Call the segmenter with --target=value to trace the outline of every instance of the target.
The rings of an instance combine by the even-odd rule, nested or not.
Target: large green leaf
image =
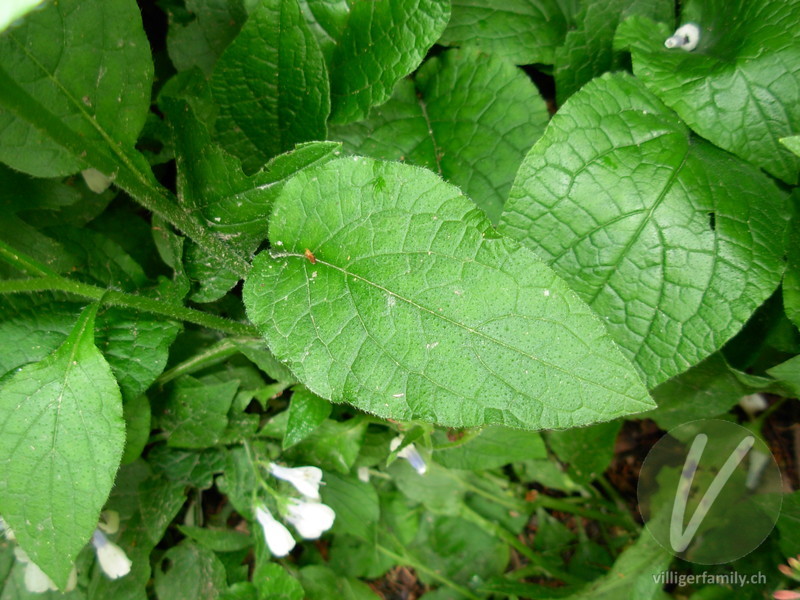
[[[306,24],[296,0],[263,0],[251,13],[240,33],[217,62],[211,82],[212,91],[219,108],[217,131],[224,146],[240,158],[245,169],[250,172],[258,169],[271,157],[292,149],[296,143],[326,138],[326,122],[330,109],[327,74],[323,56],[315,38]]]
[[[620,27],[619,44],[629,46],[632,52],[634,72],[663,101],[680,115],[693,130],[715,144],[748,160],[789,183],[797,183],[800,160],[779,142],[780,138],[797,133],[800,128],[800,27],[800,3],[795,0],[690,0],[682,5],[682,21],[697,23],[701,29],[699,44],[693,52],[664,48],[664,39],[672,33],[669,28],[645,18],[632,18]]]
[[[427,170],[397,163],[384,163],[355,157],[337,160],[301,172],[285,186],[275,205],[268,232],[273,251],[258,254],[244,288],[244,299],[251,321],[258,326],[273,351],[312,392],[332,401],[345,401],[382,417],[406,420],[416,418],[448,425],[465,426],[500,423],[528,429],[575,426],[644,410],[652,404],[640,381],[589,308],[532,252],[495,232],[487,218],[458,190]]]
[[[331,128],[331,138],[343,140],[346,151],[375,158],[407,161],[433,170],[462,189],[496,222],[499,218],[515,174],[526,152],[541,135],[549,117],[546,104],[529,78],[506,61],[472,50],[448,51],[428,62],[416,73],[414,80],[399,81],[391,100],[371,112],[369,119],[350,125]]]
[[[0,514],[13,529],[20,544],[35,562],[60,586],[64,587],[76,557],[96,528],[100,511],[108,497],[123,450],[125,433],[120,392],[109,365],[93,344],[96,304],[84,310],[66,341],[52,354],[40,362],[24,367],[6,380],[0,391],[0,457]]]
[[[143,125],[149,108],[153,66],[138,7],[134,0],[58,0],[27,16],[22,27],[11,29],[0,35],[0,65],[32,96],[76,133],[87,140],[117,144],[126,149],[132,148]],[[30,124],[16,118],[0,107],[0,160],[22,171],[44,177],[71,174],[83,168],[82,162]]]
[[[396,82],[419,66],[427,52],[442,33],[450,16],[450,0],[390,0],[377,2],[353,0],[303,0],[304,10],[326,56],[331,84],[331,123],[346,123],[365,118],[372,106],[379,105],[390,98]]]
[[[613,51],[614,34],[619,23],[628,16],[636,14],[671,23],[674,13],[674,2],[670,0],[593,0],[582,4],[582,9],[576,18],[577,26],[566,34],[563,45],[555,49],[554,72],[557,100],[560,106],[565,100],[593,78],[609,71],[618,70],[624,67],[623,53]]]
[[[597,78],[568,100],[522,164],[500,223],[500,230],[535,249],[605,321],[611,333],[642,372],[651,387],[701,361],[733,336],[779,283],[784,266],[782,259],[787,218],[786,198],[769,179],[753,167],[692,136],[682,122],[632,76],[620,74]]]
[[[518,64],[546,63],[553,64],[554,52],[563,42],[574,15],[578,10],[579,0],[506,0],[502,2],[495,0],[452,0],[452,18],[438,43],[448,45],[470,45]]]

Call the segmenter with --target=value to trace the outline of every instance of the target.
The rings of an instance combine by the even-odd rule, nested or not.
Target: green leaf
[[[141,456],[143,450],[149,439],[151,426],[151,411],[149,402],[146,395],[142,394],[125,402],[123,408],[123,414],[126,426],[125,447],[120,463],[124,465],[132,462]]]
[[[791,391],[794,396],[800,398],[800,356],[796,356],[786,361],[767,370],[767,373],[787,386]]]
[[[754,391],[740,380],[736,373],[729,365],[721,353],[715,353],[700,363],[679,376],[662,383],[651,392],[659,407],[641,416],[654,420],[662,429],[666,430],[697,419],[710,419],[725,413],[739,402],[742,397]]]
[[[346,123],[365,118],[372,106],[379,105],[389,99],[397,82],[418,67],[428,51],[444,30],[450,15],[449,0],[393,0],[389,2],[364,2],[356,0],[343,0],[335,3],[330,0],[303,0],[304,10],[321,45],[325,45],[331,91],[331,123]]]
[[[253,581],[258,591],[260,599],[267,600],[302,600],[304,596],[303,589],[299,581],[293,577],[281,566],[275,563],[264,563],[257,566],[253,575]]]
[[[784,495],[779,517],[776,526],[780,535],[780,546],[786,557],[800,555],[800,492],[792,492],[794,493]]]
[[[225,570],[223,565],[212,551],[185,540],[180,544],[169,549],[165,554],[155,572],[155,589],[159,600],[196,600],[201,598],[210,600],[215,598],[227,587]]]
[[[582,484],[587,484],[593,481],[607,469],[614,457],[615,442],[623,421],[617,420],[612,422],[597,424],[588,427],[559,431],[547,432],[546,437],[548,445],[556,455],[561,462],[567,466],[567,471],[573,480]]]
[[[632,18],[620,26],[619,45],[629,46],[632,53],[634,73],[666,104],[678,113],[694,131],[715,144],[753,163],[789,183],[797,183],[800,160],[779,142],[780,138],[796,134],[800,127],[800,30],[795,26],[800,20],[800,3],[768,0],[692,0],[682,4],[682,22],[699,24],[701,30],[698,48],[691,52],[664,48],[664,41],[673,31],[646,18]]]
[[[153,320],[132,309],[108,308],[98,312],[95,329],[95,342],[111,366],[125,401],[134,401],[150,386],[166,365],[169,348],[181,327],[176,323],[164,320]],[[0,323],[0,375],[31,362],[39,361],[53,351],[67,338],[82,304],[63,300],[61,296],[41,293],[36,295],[0,297],[0,309],[4,318]]]
[[[536,63],[553,64],[555,51],[563,42],[574,15],[578,10],[578,0],[509,0],[499,3],[495,0],[452,0],[452,18],[438,43],[446,45],[469,45],[520,65]]]
[[[306,24],[296,0],[263,0],[250,14],[240,33],[217,62],[210,84],[220,112],[215,126],[223,145],[242,160],[245,170],[253,171],[259,168],[270,158],[293,148],[296,143],[326,138],[326,122],[330,109],[327,74],[324,59],[315,39]]]
[[[405,161],[434,170],[447,180],[458,186],[482,208],[494,223],[498,220],[518,167],[530,147],[541,135],[549,117],[546,105],[533,84],[524,73],[507,62],[492,56],[466,49],[449,51],[426,62],[411,80],[400,80],[389,102],[372,110],[367,120],[349,125],[331,128],[331,138],[343,140],[346,151],[380,159]]]
[[[782,285],[783,301],[786,315],[796,327],[800,328],[800,229],[798,229],[798,215],[795,209],[789,231],[786,269]],[[793,205],[797,206],[800,199],[800,193],[796,189],[793,196]]]
[[[333,532],[351,535],[359,538],[367,542],[374,541],[376,534],[375,526],[380,516],[378,493],[371,484],[363,482],[351,476],[342,476],[328,472],[324,478],[325,485],[321,489],[322,501],[335,510],[336,517],[333,527]]]
[[[326,567],[317,565],[303,567],[298,573],[303,587],[306,593],[305,598],[309,600],[328,600],[335,598],[342,600],[377,600],[381,598],[364,583],[357,580],[338,576],[335,572]]]
[[[329,402],[301,387],[297,387],[293,392],[289,409],[288,419],[282,445],[284,449],[288,448],[307,438],[330,415],[332,407]]]
[[[207,384],[185,375],[177,381],[160,417],[159,424],[168,434],[167,442],[169,446],[180,448],[204,448],[212,446],[218,442],[228,423],[227,414],[240,383],[235,380],[217,384]]]
[[[787,220],[786,199],[776,186],[755,168],[692,136],[675,115],[631,76],[618,74],[598,77],[567,101],[522,164],[501,220],[500,230],[536,250],[605,321],[611,334],[638,367],[651,387],[687,369],[718,349],[741,328],[755,309],[771,295],[781,278]]]
[[[620,598],[633,598],[644,600],[654,600],[661,597],[663,584],[653,576],[667,569],[672,559],[672,555],[662,548],[648,531],[643,531],[638,540],[619,555],[611,570],[605,575],[596,580],[578,593],[565,597],[569,600],[616,600]]]
[[[171,60],[177,70],[182,71],[198,67],[207,75],[211,74],[214,66],[219,57],[232,40],[236,37],[247,18],[247,13],[242,0],[186,0],[184,11],[172,5],[169,10],[170,24],[167,36],[167,49]]]
[[[329,419],[325,421],[314,431],[314,435],[291,447],[285,454],[288,460],[297,464],[305,464],[318,465],[327,471],[334,470],[344,474],[349,473],[358,456],[367,426],[367,421],[357,418],[342,422],[334,421]]]
[[[780,137],[778,141],[792,151],[795,155],[800,156],[800,135],[791,136],[782,138]]]
[[[6,31],[0,38],[0,63],[26,91],[77,134],[89,141],[103,145],[112,144],[121,146],[124,150],[132,149],[149,110],[153,65],[139,10],[134,0],[60,0],[47,3],[42,10],[29,14],[21,27]],[[47,177],[71,174],[83,168],[83,162],[38,130],[36,126],[18,119],[0,108],[0,129],[3,133],[0,143],[0,160],[19,170],[41,177]]]
[[[54,353],[41,361],[24,367],[4,382],[0,390],[0,414],[5,415],[0,425],[0,453],[5,459],[0,464],[0,513],[14,531],[19,542],[33,560],[60,588],[65,585],[74,560],[96,528],[100,511],[109,495],[124,447],[124,426],[120,393],[110,367],[94,344],[94,322],[98,305],[92,305],[83,311],[68,338]]]
[[[423,564],[432,571],[460,584],[472,585],[493,575],[502,573],[509,561],[509,547],[498,538],[462,518],[450,516],[439,516],[435,518],[423,519],[417,538],[411,545],[419,556]],[[427,583],[437,583],[441,580],[430,576],[430,571],[417,573],[421,580]]]
[[[334,402],[344,401],[382,417],[403,420],[419,419],[455,426],[476,426],[494,422],[528,429],[576,426],[646,409],[652,404],[634,371],[608,337],[601,323],[563,282],[530,251],[495,233],[489,221],[455,188],[422,168],[349,157],[305,170],[288,183],[276,201],[268,232],[273,250],[258,255],[242,292],[250,320],[259,327],[273,353],[313,392]]]
[[[480,470],[496,468],[512,462],[547,457],[547,453],[542,438],[538,433],[516,430],[501,426],[491,426],[485,428],[476,436],[465,442],[438,447],[434,450],[433,459],[443,466],[454,469],[473,470]]]
[[[456,515],[462,508],[464,495],[468,488],[458,474],[435,463],[428,463],[426,474],[420,475],[406,460],[397,460],[389,466],[387,470],[396,486],[404,496],[415,503],[420,503],[432,512],[442,514]]]
[[[239,531],[228,529],[215,529],[185,525],[177,525],[180,532],[195,541],[199,545],[210,550],[217,552],[232,552],[250,547],[253,543],[250,535]]]
[[[635,14],[670,23],[674,17],[675,5],[671,0],[595,0],[582,3],[582,9],[576,18],[577,26],[567,32],[563,45],[555,49],[553,74],[555,79],[557,102],[560,107],[570,96],[595,77],[607,72],[624,69],[625,63],[622,53],[614,51],[613,46],[615,32],[619,23],[629,16]]]

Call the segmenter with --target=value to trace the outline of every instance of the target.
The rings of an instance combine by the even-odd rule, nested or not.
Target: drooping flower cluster
[[[270,462],[269,469],[270,474],[277,478],[288,482],[302,495],[304,499],[289,498],[285,505],[285,520],[293,526],[303,539],[317,539],[326,531],[331,528],[335,519],[334,509],[320,502],[319,487],[322,483],[322,472],[318,467],[308,466],[288,468]],[[276,519],[265,505],[260,504],[255,507],[256,517],[264,533],[267,545],[274,556],[279,557],[288,555],[296,544],[295,539],[285,525]]]

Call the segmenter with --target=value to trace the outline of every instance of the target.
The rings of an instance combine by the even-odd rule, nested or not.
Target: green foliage
[[[269,238],[275,251],[258,255],[243,293],[250,320],[258,326],[271,349],[313,392],[333,401],[346,401],[379,416],[404,420],[416,418],[453,426],[499,423],[525,428],[568,427],[645,410],[651,401],[630,367],[607,338],[599,322],[555,275],[530,252],[494,232],[490,224],[458,190],[418,167],[356,159],[342,159],[303,171],[282,190],[270,220]],[[558,378],[561,389],[551,391],[549,381]],[[491,306],[484,300],[494,290]]]
[[[73,562],[96,526],[98,516],[111,489],[114,474],[120,462],[124,441],[121,395],[109,365],[94,344],[95,316],[99,305],[94,304],[83,311],[69,336],[57,350],[42,360],[16,371],[0,388],[0,410],[5,416],[0,429],[0,450],[5,458],[0,473],[0,512],[32,559],[60,586],[65,586]]]
[[[567,102],[522,164],[500,224],[501,231],[534,248],[606,322],[610,332],[640,370],[649,386],[661,383],[718,350],[777,288],[783,268],[784,240],[788,219],[786,200],[780,189],[757,169],[692,136],[687,126],[631,75],[606,75],[592,81]]]
[[[398,596],[439,600],[766,597],[795,585],[775,567],[799,552],[800,500],[773,481],[763,503],[784,506],[774,532],[752,555],[714,572],[767,573],[767,583],[738,589],[712,585],[663,586],[656,576],[673,566],[683,573],[705,573],[706,566],[677,562],[642,528],[635,510],[638,463],[663,431],[699,418],[740,422],[771,447],[789,474],[796,471],[790,437],[800,386],[800,242],[797,219],[800,123],[800,2],[792,0],[504,0],[52,0],[40,3],[8,0],[0,11],[0,598],[294,600],[368,600]],[[700,31],[697,48],[664,46],[676,27],[694,22]],[[676,471],[645,483],[672,498]],[[750,457],[748,474],[758,483],[757,457]]]

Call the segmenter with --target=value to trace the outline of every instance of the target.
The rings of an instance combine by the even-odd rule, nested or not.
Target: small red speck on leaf
[[[309,260],[311,264],[316,264],[317,261],[315,256],[311,251],[310,249],[306,248],[304,253],[305,257]]]

